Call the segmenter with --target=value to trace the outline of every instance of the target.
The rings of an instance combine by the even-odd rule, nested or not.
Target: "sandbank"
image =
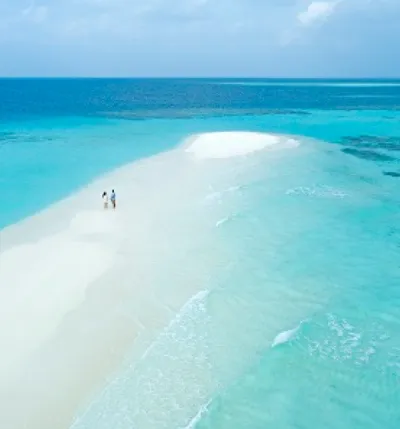
[[[229,251],[214,233],[216,225],[221,226],[221,219],[230,219],[233,202],[230,191],[226,204],[204,203],[212,192],[220,192],[238,185],[235,170],[206,160],[236,158],[270,148],[278,149],[296,146],[296,139],[268,134],[241,132],[201,134],[190,138],[179,148],[123,167],[95,181],[74,195],[23,221],[0,231],[0,394],[0,426],[9,429],[68,429],[77,411],[90,397],[117,369],[139,335],[155,336],[191,297],[204,288],[208,278],[229,262]],[[118,210],[102,210],[101,193],[115,187],[118,197]]]

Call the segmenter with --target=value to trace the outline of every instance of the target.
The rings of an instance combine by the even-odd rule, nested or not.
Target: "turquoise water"
[[[21,219],[68,195],[97,176],[122,164],[172,148],[180,144],[187,135],[207,131],[244,130],[289,133],[316,138],[329,142],[340,143],[342,137],[357,136],[369,133],[387,137],[397,137],[398,127],[396,120],[397,116],[392,113],[387,117],[384,111],[362,111],[358,112],[338,111],[313,111],[311,115],[297,114],[279,114],[260,116],[253,115],[248,116],[193,118],[189,120],[175,119],[156,119],[145,121],[127,121],[105,118],[80,118],[60,117],[4,123],[1,128],[0,141],[0,182],[3,186],[3,198],[10,202],[3,207],[0,216],[0,228]]]
[[[156,346],[139,364],[124,370],[92,405],[87,413],[73,428],[183,427],[208,428],[261,428],[270,426],[280,428],[306,428],[313,424],[323,427],[397,427],[399,416],[399,299],[399,270],[396,264],[400,236],[397,227],[399,193],[393,178],[383,176],[378,166],[371,167],[366,161],[343,154],[336,146],[304,141],[303,147],[284,156],[272,166],[268,154],[253,160],[251,173],[237,179],[243,188],[235,192],[235,211],[218,233],[231,248],[230,265],[222,267],[220,276],[205,286],[208,292],[156,341]],[[193,403],[189,412],[181,408],[185,401],[173,402],[184,391],[189,398],[191,389],[200,389],[203,403]],[[120,407],[124,412],[124,417],[114,411]],[[202,373],[200,380],[189,374]],[[274,340],[282,343],[272,347]],[[254,128],[258,119],[252,118]]]
[[[242,428],[246,427],[305,428],[313,424],[322,427],[347,427],[352,428],[397,427],[399,419],[399,338],[397,333],[399,318],[399,272],[395,262],[399,244],[399,232],[395,225],[398,219],[396,188],[380,179],[379,174],[357,164],[350,165],[336,152],[322,169],[309,170],[310,156],[302,167],[300,159],[292,166],[301,188],[289,195],[298,201],[284,200],[282,187],[274,186],[262,204],[253,202],[258,208],[253,233],[259,239],[260,231],[272,225],[287,241],[287,246],[278,245],[277,267],[271,266],[271,255],[262,256],[263,245],[244,255],[228,293],[209,298],[223,309],[235,289],[235,299],[242,299],[246,306],[236,308],[235,314],[241,314],[240,319],[232,327],[233,319],[223,316],[217,327],[230,325],[229,331],[221,332],[220,347],[226,340],[259,336],[259,348],[236,377],[210,401],[195,428]],[[291,338],[288,342],[271,349],[268,342],[273,336],[269,328],[292,301],[296,304],[290,311],[294,313],[302,306],[309,307],[308,315],[296,323],[283,325],[281,331],[292,330],[284,339]],[[237,357],[241,354],[240,341],[232,347]],[[256,276],[253,271],[261,266],[263,260],[266,268]],[[371,187],[355,177],[375,183]],[[316,161],[324,161],[320,152]],[[241,285],[251,283],[244,291]],[[349,166],[353,175],[348,177]]]
[[[283,429],[319,427],[332,428],[398,428],[400,420],[400,271],[398,260],[400,241],[400,189],[399,185],[400,115],[392,99],[398,97],[398,89],[386,86],[325,88],[322,84],[311,90],[318,100],[310,102],[303,84],[274,92],[270,97],[282,101],[251,106],[250,98],[274,85],[251,81],[227,107],[225,100],[233,93],[215,89],[226,85],[201,83],[199,92],[211,92],[210,104],[175,105],[161,102],[152,119],[150,106],[139,121],[98,114],[53,116],[4,119],[1,126],[0,175],[5,203],[0,215],[0,227],[16,221],[71,193],[95,177],[122,164],[176,147],[189,135],[205,131],[247,130],[297,135],[302,145],[278,156],[260,152],[240,163],[233,162],[234,178],[230,188],[213,196],[211,202],[229,206],[230,214],[212,233],[229,248],[229,259],[169,325],[152,340],[149,351],[138,359],[136,343],[105,387],[94,393],[78,414],[72,429],[193,428],[272,428]],[[364,104],[335,107],[333,99],[342,96],[340,103],[360,97]],[[190,99],[194,89],[185,82],[180,97]],[[183,119],[183,109],[192,113]],[[216,113],[222,104],[224,111]]]

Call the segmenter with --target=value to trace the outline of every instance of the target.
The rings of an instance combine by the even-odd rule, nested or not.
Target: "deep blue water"
[[[270,114],[269,110],[308,109],[374,109],[397,110],[400,105],[400,80],[371,81],[355,80],[351,81],[335,80],[269,80],[251,79],[247,80],[197,79],[66,79],[0,79],[0,120],[19,119],[29,117],[80,116],[102,116],[131,117],[139,119],[150,117],[188,117],[202,115],[244,113],[263,113]],[[246,85],[234,85],[235,82],[242,82]]]

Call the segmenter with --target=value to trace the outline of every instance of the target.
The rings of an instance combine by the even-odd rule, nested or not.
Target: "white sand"
[[[292,138],[279,135],[251,132],[216,132],[214,133],[207,133],[201,134],[189,140],[186,152],[192,153],[197,159],[222,158],[228,158],[246,155],[269,148],[281,148],[290,146],[292,147],[298,145],[298,142]]]
[[[197,163],[197,159],[237,157],[269,147],[286,147],[296,143],[289,138],[253,133],[229,133],[204,134],[191,139],[184,147],[125,167],[102,178],[75,195],[36,215],[0,232],[0,427],[10,429],[67,429],[77,410],[119,365],[139,332],[156,333],[171,320],[178,309],[195,293],[203,288],[209,277],[229,260],[229,252],[212,232],[219,221],[232,215],[228,204],[203,204],[212,189],[231,199],[233,192],[222,192],[234,186],[235,169],[208,163]],[[117,211],[102,209],[101,192],[115,187],[119,199]]]

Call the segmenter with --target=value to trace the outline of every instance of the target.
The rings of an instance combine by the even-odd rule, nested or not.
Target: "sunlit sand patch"
[[[193,154],[197,159],[224,158],[228,158],[247,155],[259,151],[269,148],[279,149],[298,146],[299,142],[293,138],[284,136],[264,133],[248,132],[216,132],[201,134],[190,139],[187,144],[186,152]]]

